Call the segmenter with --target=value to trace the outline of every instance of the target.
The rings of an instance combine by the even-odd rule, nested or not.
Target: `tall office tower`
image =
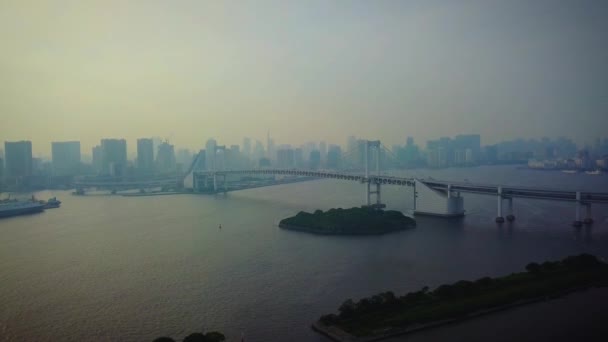
[[[102,156],[101,160],[102,164],[101,173],[106,175],[117,176],[124,176],[127,165],[127,147],[125,139],[101,139],[101,148]]]
[[[207,170],[216,170],[216,162],[215,164],[216,156],[216,152],[217,144],[216,140],[212,139],[209,139],[206,144],[206,164]]]
[[[52,142],[52,163],[53,175],[58,176],[72,176],[77,175],[80,170],[81,157],[80,142],[78,141],[69,141],[67,142]]]
[[[33,168],[32,151],[32,146],[31,141],[20,141],[16,142],[5,142],[5,169],[7,178],[27,177],[32,175]]]
[[[247,137],[243,139],[243,153],[246,158],[249,159],[251,158],[252,148],[251,139],[248,137]]]
[[[142,138],[137,140],[137,165],[138,173],[144,175],[150,175],[154,173],[154,144],[153,139],[146,138]]]
[[[321,141],[319,144],[319,149],[321,161],[322,164],[325,164],[327,159],[327,145],[325,141]]]
[[[293,168],[295,165],[295,154],[293,149],[288,146],[282,146],[277,149],[277,167],[282,168]]]
[[[216,151],[214,159],[215,166],[214,164],[214,170],[225,170],[226,168],[226,149],[225,145],[220,145],[222,146],[217,145],[219,146],[216,146]]]
[[[314,150],[310,152],[309,163],[310,168],[313,169],[317,169],[319,168],[321,163],[320,153],[318,150]]]
[[[327,159],[327,167],[331,169],[339,169],[341,166],[341,155],[342,153],[340,147],[336,145],[330,145],[328,150]]]
[[[176,161],[174,147],[166,141],[159,144],[157,153],[156,162],[156,170],[160,173],[170,173],[175,172],[176,168]]]

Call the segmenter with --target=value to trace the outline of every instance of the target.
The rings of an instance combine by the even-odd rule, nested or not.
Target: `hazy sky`
[[[510,138],[567,135],[582,143],[608,134],[608,1],[449,1],[312,1],[199,1],[47,1],[1,0],[0,11],[0,141],[32,139],[35,154],[50,154],[50,141],[81,140],[84,154],[103,137],[127,137],[130,153],[135,152],[135,138],[153,136],[166,137],[179,147],[200,148],[210,136],[225,144],[241,143],[243,135],[264,139],[268,130],[277,143],[299,144],[312,139],[344,144],[348,135],[382,139],[385,144],[402,143],[409,134],[422,144],[429,138],[462,133],[481,133],[483,145]]]

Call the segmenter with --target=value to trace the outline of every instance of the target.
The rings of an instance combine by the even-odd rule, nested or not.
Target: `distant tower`
[[[216,162],[215,164],[216,156],[216,150],[217,144],[216,140],[212,139],[209,139],[206,144],[206,164],[207,170],[215,170],[216,168]]]

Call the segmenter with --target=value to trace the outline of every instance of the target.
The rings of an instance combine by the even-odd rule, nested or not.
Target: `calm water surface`
[[[608,208],[595,206],[592,213],[596,222],[591,228],[574,229],[569,225],[574,218],[574,204],[524,200],[515,200],[516,223],[498,228],[494,222],[496,202],[492,197],[464,195],[468,215],[461,221],[419,217],[417,229],[375,237],[328,237],[281,230],[277,226],[279,220],[300,211],[361,205],[364,198],[363,185],[346,181],[320,180],[237,192],[225,196],[183,195],[133,198],[117,196],[72,196],[67,192],[44,192],[37,195],[41,198],[56,196],[63,201],[63,207],[35,215],[0,220],[0,341],[150,341],[161,334],[180,339],[190,332],[212,329],[224,332],[230,341],[237,341],[244,332],[247,341],[327,341],[309,330],[309,324],[322,314],[334,311],[345,298],[357,298],[388,290],[401,294],[428,285],[432,287],[447,282],[520,271],[528,262],[560,258],[574,253],[589,252],[608,258]],[[405,174],[445,179],[569,188],[608,192],[608,176],[527,171],[499,166],[461,169],[411,171]],[[412,208],[412,189],[387,186],[384,199],[389,208],[408,211]]]

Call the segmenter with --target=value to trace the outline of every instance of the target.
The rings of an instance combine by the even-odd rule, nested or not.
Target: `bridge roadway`
[[[508,186],[455,182],[436,180],[429,180],[417,179],[434,190],[447,193],[448,191],[455,192],[495,196],[500,195],[504,198],[524,198],[592,203],[608,203],[608,193],[567,190],[560,190],[532,187]],[[417,178],[399,177],[384,175],[370,175],[366,177],[360,174],[346,173],[337,171],[317,170],[277,169],[251,169],[245,170],[205,171],[195,171],[195,175],[207,176],[222,175],[287,175],[346,180],[375,184],[404,186],[415,187]]]
[[[133,189],[155,187],[170,186],[174,186],[180,183],[183,180],[176,178],[172,178],[170,179],[164,179],[144,181],[119,181],[115,180],[105,181],[101,180],[89,181],[77,181],[73,184],[75,188],[124,188]]]

